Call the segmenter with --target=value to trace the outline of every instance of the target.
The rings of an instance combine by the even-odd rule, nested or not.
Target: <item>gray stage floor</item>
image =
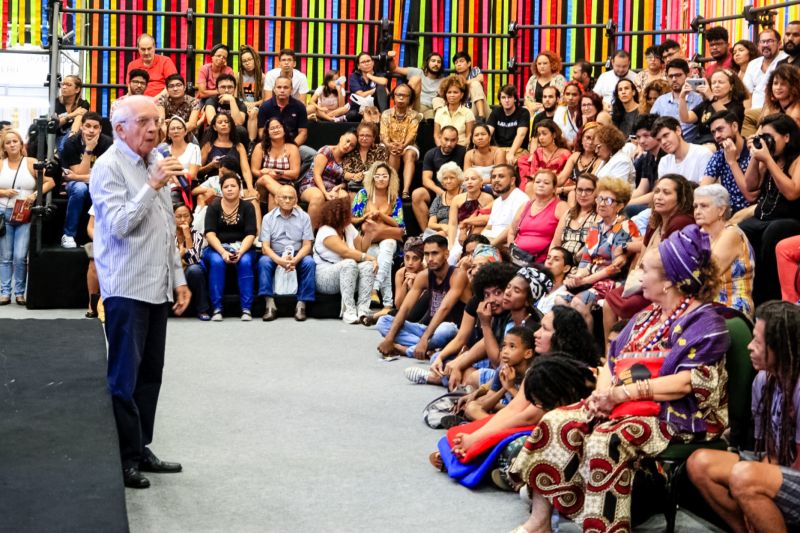
[[[126,490],[131,532],[407,532],[507,532],[525,519],[527,507],[517,496],[487,488],[471,492],[431,468],[427,458],[443,432],[430,430],[421,421],[421,409],[441,391],[435,387],[410,385],[402,373],[411,360],[383,361],[376,356],[378,332],[332,320],[297,323],[291,319],[246,323],[231,318],[221,323],[203,323],[190,319],[170,320],[166,363],[153,449],[163,459],[183,462],[182,475],[149,475],[153,486],[145,491]],[[76,310],[30,312],[12,305],[0,309],[0,316],[22,318],[79,318],[83,313]],[[679,531],[709,531],[682,512]],[[663,531],[663,522],[656,518],[639,531]],[[577,531],[573,524],[563,524],[560,531]]]

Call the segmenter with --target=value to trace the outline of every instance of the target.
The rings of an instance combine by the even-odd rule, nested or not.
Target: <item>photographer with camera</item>
[[[745,173],[746,188],[743,192],[747,201],[756,201],[755,215],[739,224],[753,247],[756,259],[756,272],[753,295],[755,304],[759,305],[767,300],[780,299],[781,293],[777,271],[775,249],[778,243],[783,239],[800,233],[800,135],[800,127],[786,114],[773,114],[764,118],[757,134],[748,140],[747,145],[751,155],[751,161]]]

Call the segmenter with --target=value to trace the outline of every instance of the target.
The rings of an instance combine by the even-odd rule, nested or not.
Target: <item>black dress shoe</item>
[[[305,321],[307,317],[306,316],[306,312],[305,307],[297,307],[294,314],[294,317],[296,321]]]
[[[182,465],[179,463],[168,462],[162,461],[155,456],[147,447],[145,450],[144,458],[140,463],[139,470],[146,472],[159,473],[177,473],[182,471]]]
[[[263,321],[271,321],[275,320],[278,316],[278,313],[276,308],[272,307],[268,307],[265,312],[262,318]]]
[[[123,470],[124,487],[139,489],[145,489],[150,487],[150,482],[145,476],[141,474],[140,470],[135,467],[131,467]]]

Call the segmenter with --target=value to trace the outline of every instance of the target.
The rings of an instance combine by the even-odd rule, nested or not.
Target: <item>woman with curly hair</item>
[[[656,100],[662,95],[671,92],[671,88],[669,82],[663,79],[656,79],[647,84],[643,90],[640,98],[639,109],[639,116],[649,114]]]
[[[737,74],[740,80],[744,78],[749,62],[761,56],[755,43],[749,40],[744,39],[735,43],[732,48],[732,68]]]
[[[619,179],[630,184],[634,183],[636,171],[630,156],[623,151],[626,141],[626,137],[619,129],[612,125],[598,127],[595,136],[595,153],[601,162],[594,172],[598,179],[609,177]]]
[[[557,54],[551,51],[545,50],[538,55],[530,65],[531,75],[526,85],[524,96],[524,105],[532,114],[542,109],[542,98],[544,88],[552,86],[558,89],[559,93],[563,93],[567,81],[561,73],[562,67],[562,60]]]
[[[800,126],[800,74],[793,65],[784,64],[778,66],[770,75],[765,92],[765,101],[759,122],[763,121],[764,117],[777,113],[783,113],[789,116]]]
[[[543,316],[540,327],[534,334],[536,354],[543,354],[553,351],[565,352],[589,366],[594,367],[600,363],[598,347],[581,314],[571,307],[560,305],[554,305],[552,310]]]
[[[563,296],[556,301],[567,302],[582,314],[591,330],[593,323],[591,309],[601,300],[605,299],[607,293],[623,280],[629,260],[624,251],[634,238],[639,237],[639,232],[635,224],[620,213],[630,198],[631,188],[627,182],[614,178],[605,178],[598,181],[596,191],[596,198],[598,223],[589,230],[578,268],[566,279],[565,283],[572,294]]]
[[[352,213],[348,198],[339,198],[325,202],[321,209],[320,224],[313,247],[313,254],[316,265],[316,291],[325,294],[341,294],[342,304],[341,316],[344,322],[351,324],[359,324],[359,318],[369,316],[370,296],[378,267],[377,258],[361,251],[363,238],[352,224]],[[353,296],[358,292],[358,300]]]
[[[475,117],[472,111],[464,106],[467,96],[467,88],[464,82],[456,75],[451,75],[443,80],[439,89],[439,95],[447,103],[436,111],[434,118],[434,139],[436,146],[441,146],[441,132],[444,127],[451,126],[455,127],[458,133],[458,144],[467,148],[472,137],[472,132],[475,122]]]
[[[643,295],[654,303],[632,319],[611,344],[607,363],[601,369],[594,392],[585,400],[544,414],[509,470],[511,479],[527,483],[533,502],[530,519],[514,532],[549,531],[553,507],[587,531],[628,531],[631,526],[631,485],[641,459],[656,457],[672,442],[701,442],[718,438],[725,429],[727,417],[724,390],[725,375],[724,360],[730,342],[724,319],[711,304],[719,289],[718,269],[712,258],[709,238],[694,224],[674,234],[644,255]]]
[[[695,89],[686,82],[681,90],[679,98],[679,118],[682,123],[697,124],[698,128],[698,136],[693,142],[698,144],[715,143],[710,128],[710,118],[715,112],[725,110],[732,111],[743,124],[745,112],[744,102],[749,98],[749,94],[743,83],[732,70],[721,68],[714,71],[709,80],[708,84],[704,83]],[[704,101],[690,110],[687,103],[687,95],[693,91],[698,93],[703,97]],[[796,79],[800,84],[800,76]]]

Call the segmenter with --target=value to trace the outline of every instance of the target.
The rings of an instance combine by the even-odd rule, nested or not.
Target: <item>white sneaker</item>
[[[221,311],[215,311],[212,316],[211,321],[219,322],[223,321],[223,316]]]
[[[355,324],[359,323],[359,319],[357,313],[348,311],[345,311],[342,317],[342,320],[346,323],[351,324]]]
[[[75,241],[74,237],[73,237],[66,235],[62,235],[61,242],[61,247],[63,248],[70,249],[77,248],[77,245]]]
[[[406,378],[413,383],[418,384],[427,384],[428,380],[427,379],[429,373],[428,369],[420,366],[413,366],[405,369],[404,372]]]
[[[241,317],[241,321],[248,322],[252,320],[252,316],[250,310],[243,310],[242,313]]]

